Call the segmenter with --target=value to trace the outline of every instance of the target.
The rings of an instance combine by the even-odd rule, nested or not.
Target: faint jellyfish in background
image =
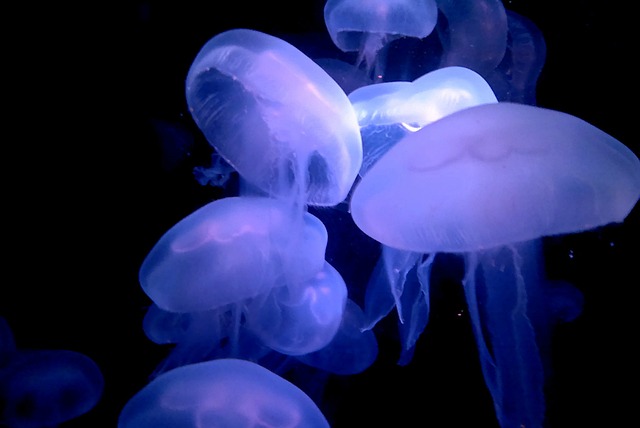
[[[343,90],[323,69],[295,47],[281,39],[254,30],[236,29],[216,35],[205,44],[194,60],[188,72],[186,84],[186,99],[194,120],[209,142],[250,187],[267,196],[286,199],[298,205],[334,206],[345,199],[359,170],[362,158],[362,147],[356,119],[352,108]]]
[[[488,83],[477,73],[465,67],[448,67],[430,72],[411,82],[386,82],[359,88],[350,94],[349,98],[355,110],[361,132],[363,148],[363,161],[359,174],[361,176],[396,143],[405,136],[436,120],[461,109],[485,103],[496,103],[497,99]]]
[[[16,348],[11,331],[5,319],[0,317],[0,332],[3,345],[0,369],[0,425],[12,428],[42,428],[56,426],[85,414],[95,407],[103,394],[104,380],[101,370],[93,360],[84,354],[69,350],[36,350]]]
[[[496,94],[500,102],[505,101],[532,105],[536,105],[536,85],[546,59],[546,45],[543,35],[537,26],[530,19],[511,11],[506,11],[508,26],[507,48],[503,59],[493,72],[485,76]]]
[[[415,269],[427,271],[417,275],[425,300],[429,279],[428,270],[435,254],[443,252],[459,254],[464,258],[466,271],[463,284],[486,383],[493,397],[496,413],[501,426],[542,426],[545,408],[543,391],[544,379],[542,358],[535,334],[541,311],[548,310],[545,316],[559,319],[557,310],[542,295],[561,297],[567,295],[543,278],[543,260],[540,240],[543,236],[577,233],[624,220],[637,202],[640,194],[640,162],[633,152],[617,140],[590,124],[565,113],[513,103],[495,103],[468,108],[445,117],[404,138],[372,167],[353,192],[351,210],[355,222],[363,231],[389,248],[384,271],[375,281],[388,282],[401,300],[406,277],[399,274]]]
[[[375,0],[364,3],[357,0],[327,0],[324,9],[324,17],[326,26],[335,45],[344,52],[357,52],[356,66],[365,70],[367,75],[375,81],[381,81],[384,77],[385,60],[384,55],[385,46],[396,39],[406,37],[422,39],[433,31],[436,24],[438,12],[435,0]]]
[[[118,428],[138,428],[166,426],[178,428],[192,428],[210,426],[249,428],[328,428],[329,424],[316,404],[301,390],[293,384],[255,363],[237,359],[219,359],[210,361],[187,365],[174,369],[159,376],[153,380],[129,400],[121,411],[118,422]]]
[[[437,31],[443,50],[438,68],[453,66],[461,66],[469,68],[486,78],[502,61],[507,47],[507,34],[508,28],[506,11],[501,0],[436,0],[442,18],[438,22]]]

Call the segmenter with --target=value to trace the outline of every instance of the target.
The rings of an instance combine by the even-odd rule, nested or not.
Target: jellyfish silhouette
[[[299,205],[334,206],[345,199],[355,179],[362,160],[362,145],[354,112],[343,90],[321,67],[292,45],[279,38],[253,30],[235,29],[216,35],[205,44],[195,58],[188,72],[186,83],[186,99],[194,120],[209,142],[252,188],[265,195],[287,199]]]
[[[38,428],[53,427],[76,418],[86,413],[96,406],[102,396],[104,385],[104,377],[98,365],[87,355],[72,350],[44,349],[23,349],[16,346],[11,328],[5,318],[0,315],[0,426],[11,428]]]
[[[384,278],[392,288],[386,293],[402,297],[406,273],[413,269],[422,270],[417,276],[422,291],[428,290],[428,270],[435,254],[443,251],[464,256],[466,271],[463,284],[486,383],[493,397],[496,413],[501,426],[541,426],[544,418],[543,368],[530,315],[529,294],[538,291],[537,278],[541,275],[539,241],[544,236],[577,233],[624,220],[637,202],[640,194],[640,162],[633,152],[616,139],[584,121],[568,114],[532,106],[508,103],[495,103],[471,107],[449,115],[404,138],[373,166],[354,190],[351,201],[351,210],[354,221],[365,233],[391,249],[385,260]],[[426,293],[418,297],[429,299]]]
[[[379,81],[383,78],[384,70],[383,48],[393,40],[404,37],[423,38],[430,34],[435,27],[438,15],[438,11],[435,0],[395,0],[391,1],[379,0],[365,3],[355,0],[327,0],[324,9],[324,17],[326,26],[335,45],[344,52],[358,52],[356,63],[357,67],[364,66],[368,76],[373,75],[374,80]]]
[[[259,365],[248,361],[237,359],[218,359],[210,361],[182,366],[167,372],[153,380],[129,400],[121,411],[118,422],[118,428],[172,427],[179,428],[191,428],[209,426],[248,428],[328,428],[329,424],[316,404],[301,390],[293,384]]]

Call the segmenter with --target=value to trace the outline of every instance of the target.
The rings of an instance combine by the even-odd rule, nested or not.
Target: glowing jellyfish
[[[153,380],[128,401],[121,412],[117,428],[155,428],[163,426],[178,428],[216,427],[256,428],[328,428],[329,424],[315,403],[298,387],[259,365],[248,361],[236,359],[220,359],[206,362],[183,366],[165,373]]]
[[[529,313],[528,290],[538,286],[533,279],[540,275],[540,255],[536,248],[542,236],[576,233],[624,220],[637,202],[640,194],[640,161],[625,145],[597,128],[573,116],[555,111],[520,104],[498,103],[468,108],[445,117],[404,138],[376,163],[355,189],[351,201],[351,211],[355,222],[367,235],[396,250],[395,257],[387,260],[391,272],[410,271],[411,266],[393,263],[417,263],[417,270],[430,261],[412,254],[459,253],[465,258],[466,273],[463,283],[485,380],[493,398],[500,426],[541,426],[544,416],[543,369]],[[402,290],[403,283],[395,283],[394,290]],[[428,282],[428,274],[417,277]]]
[[[414,132],[428,124],[458,110],[485,103],[496,103],[497,99],[488,83],[477,73],[465,67],[448,67],[430,72],[411,82],[387,82],[362,87],[352,92],[349,97],[355,111],[361,130],[363,149],[363,160],[359,175],[363,175],[391,147],[410,132]]]
[[[438,12],[435,0],[377,0],[366,2],[355,0],[328,0],[325,5],[324,16],[326,26],[333,41],[338,48],[345,52],[358,52],[357,65],[364,65],[368,73],[373,72],[375,80],[380,80],[383,76],[382,65],[384,61],[379,57],[385,45],[396,39],[404,37],[423,38],[432,32],[436,24]]]
[[[327,241],[327,230],[318,218],[306,212],[302,215],[294,208],[275,199],[260,197],[228,197],[208,204],[183,219],[163,235],[146,257],[140,269],[140,283],[154,303],[148,310],[143,323],[145,333],[154,343],[176,345],[169,356],[156,370],[156,374],[189,363],[224,357],[246,358],[256,361],[273,350],[291,356],[317,351],[332,341],[340,326],[347,299],[347,288],[341,276],[324,258]]]
[[[293,286],[311,278],[323,268],[327,237],[325,228],[320,220],[308,213],[303,216],[274,199],[257,197],[229,197],[212,202],[200,208],[177,223],[161,237],[146,257],[140,269],[139,277],[142,288],[160,308],[174,312],[189,312],[214,309],[266,293],[276,286]]]
[[[362,147],[356,119],[346,95],[336,82],[318,65],[296,48],[281,39],[252,30],[236,29],[216,35],[204,45],[194,60],[188,73],[186,83],[186,99],[194,120],[216,151],[251,185],[268,195],[291,199],[300,205],[305,204],[324,206],[336,205],[345,199],[356,177],[362,158]]]
[[[0,401],[3,405],[0,421],[3,425],[13,428],[41,428],[54,426],[78,417],[92,409],[101,398],[104,385],[103,375],[94,361],[84,354],[68,350],[18,350],[4,367],[0,368]]]

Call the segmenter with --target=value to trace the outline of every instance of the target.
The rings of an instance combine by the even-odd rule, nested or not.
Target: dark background
[[[104,395],[97,408],[63,427],[115,427],[119,411],[129,398],[146,384],[149,374],[168,350],[146,339],[140,324],[150,302],[137,283],[137,271],[144,257],[162,233],[187,214],[221,194],[215,188],[199,186],[190,171],[202,157],[204,141],[191,120],[184,98],[184,80],[192,59],[207,40],[220,31],[242,26],[277,35],[324,30],[321,1],[285,2],[175,2],[92,3],[84,6],[47,5],[5,10],[5,19],[16,24],[4,41],[4,121],[3,239],[4,279],[0,289],[0,314],[8,320],[19,348],[68,349],[84,353],[99,363],[106,380]],[[624,223],[579,235],[546,240],[550,276],[573,282],[585,295],[584,313],[575,321],[557,328],[553,349],[554,376],[548,398],[550,427],[570,427],[607,422],[600,426],[625,426],[635,419],[628,387],[634,388],[637,380],[637,275],[639,214],[637,206]],[[419,341],[414,361],[406,367],[395,366],[397,343],[381,336],[379,360],[363,374],[328,381],[325,409],[333,428],[348,426],[355,420],[365,427],[391,416],[396,426],[497,427],[491,400],[482,378],[467,316],[459,284],[450,284],[433,297],[431,322]],[[637,93],[633,60],[639,48],[631,23],[632,9],[618,2],[572,1],[557,2],[513,0],[504,6],[533,20],[545,35],[548,57],[538,83],[538,105],[574,114],[610,134],[639,154],[635,100]],[[162,142],[191,154],[174,156],[167,164]],[[339,237],[330,236],[330,249],[339,246]]]

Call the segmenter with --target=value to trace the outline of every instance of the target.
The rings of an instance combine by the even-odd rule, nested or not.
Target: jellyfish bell
[[[465,258],[466,272],[463,284],[486,382],[491,393],[501,426],[542,426],[544,406],[542,365],[533,328],[527,314],[527,297],[531,287],[538,287],[541,258],[539,240],[545,236],[577,233],[624,220],[636,204],[640,195],[640,162],[634,153],[616,139],[579,118],[558,111],[511,103],[495,103],[471,107],[444,117],[405,137],[372,167],[353,192],[350,208],[354,221],[363,232],[385,245],[401,251],[421,253],[457,253]],[[393,265],[393,271],[409,268]]]
[[[357,0],[327,0],[324,9],[324,17],[326,26],[333,41],[338,48],[345,52],[358,52],[357,65],[365,64],[366,69],[373,71],[382,61],[378,57],[385,45],[396,39],[403,37],[424,38],[432,32],[436,24],[438,11],[435,0],[395,0],[391,1],[377,0],[364,3]],[[374,75],[383,74],[379,69]]]
[[[139,277],[142,288],[160,308],[174,312],[189,312],[214,309],[268,292],[276,285],[295,284],[313,277],[323,267],[327,238],[326,230],[319,219],[307,212],[300,216],[275,199],[256,197],[229,197],[212,202],[200,208],[180,221],[162,236],[147,255],[140,268]]]
[[[329,424],[316,404],[299,388],[258,364],[238,359],[219,359],[176,368],[163,374],[152,381],[129,400],[121,411],[118,421],[118,428],[138,428],[166,426],[177,427],[222,426],[242,428],[273,428],[288,427],[311,428],[328,428]]]
[[[359,172],[361,176],[398,141],[408,134],[416,131],[430,123],[456,111],[469,107],[486,103],[496,103],[497,99],[488,83],[477,73],[470,69],[463,67],[451,66],[427,73],[411,82],[386,82],[362,87],[349,94],[349,98],[355,110],[361,132],[363,145],[363,161]]]
[[[101,399],[104,386],[103,374],[97,364],[89,357],[81,353],[69,350],[16,350],[7,364],[0,369],[0,401],[3,405],[1,409],[0,422],[11,428],[35,428],[55,426],[76,418],[90,411]]]
[[[350,104],[343,90],[323,69],[295,47],[279,38],[248,29],[234,29],[216,35],[205,44],[195,58],[189,70],[186,81],[186,99],[194,120],[212,146],[250,184],[270,196],[293,199],[296,203],[323,206],[336,205],[345,199],[356,177],[362,159],[362,147],[356,119]]]

